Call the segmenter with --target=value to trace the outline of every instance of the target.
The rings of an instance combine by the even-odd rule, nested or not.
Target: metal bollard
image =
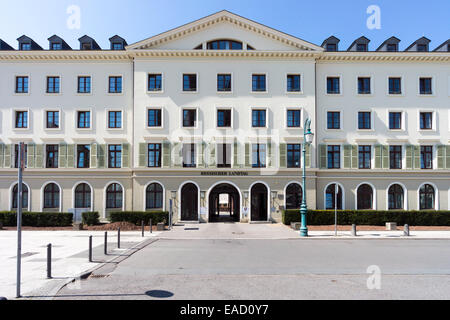
[[[356,237],[357,235],[357,229],[356,224],[352,224],[352,228],[351,235]]]
[[[409,226],[410,225],[406,224],[404,226],[404,236],[410,236],[410,233]]]
[[[92,256],[92,238],[94,237],[90,236],[89,237],[89,262],[92,262],[93,261]]]
[[[104,239],[104,254],[107,255],[107,232],[105,232]]]
[[[51,271],[51,256],[52,246],[53,245],[49,244],[47,246],[47,278],[50,279],[52,278]]]
[[[149,222],[150,228],[150,233],[152,233],[152,219],[150,219],[150,224]]]
[[[118,229],[118,244],[117,245],[120,250],[120,226]]]
[[[141,229],[142,233],[142,237],[144,237],[144,222],[142,219],[141,224],[141,228],[142,230]]]

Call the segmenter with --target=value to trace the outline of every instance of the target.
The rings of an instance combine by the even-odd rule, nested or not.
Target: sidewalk
[[[104,256],[104,231],[22,231],[22,263],[21,292],[24,299],[39,296],[43,298],[53,295],[64,285],[76,278],[108,261],[119,258],[126,258],[131,249],[144,241],[155,238],[158,233],[146,233],[143,239],[139,231],[121,232],[121,249],[117,249],[117,232],[108,232],[108,255]],[[0,296],[10,299],[14,299],[16,295],[16,269],[17,231],[0,231],[0,277]],[[52,246],[52,279],[47,279],[47,246],[50,242]],[[93,262],[89,262],[88,257],[89,235],[93,235]]]

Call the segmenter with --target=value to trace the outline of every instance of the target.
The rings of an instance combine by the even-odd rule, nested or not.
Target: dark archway
[[[198,190],[197,186],[192,183],[187,183],[182,187],[181,192],[181,221],[198,221]]]
[[[297,183],[292,183],[287,186],[286,191],[286,209],[300,209],[302,200],[302,187]]]
[[[240,195],[238,190],[233,186],[227,183],[223,183],[218,185],[212,189],[209,195],[209,222],[236,222],[240,221]]]
[[[268,200],[268,190],[265,185],[261,183],[256,183],[251,189],[251,221],[268,221],[268,208],[267,204]]]
[[[362,184],[357,190],[357,209],[360,210],[373,210],[374,206],[373,205],[373,190],[371,186],[367,184]]]

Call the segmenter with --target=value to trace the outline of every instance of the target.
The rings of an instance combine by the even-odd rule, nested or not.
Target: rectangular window
[[[253,74],[252,77],[252,91],[255,92],[265,92],[266,90],[266,75],[264,74]]]
[[[358,160],[359,166],[358,164],[359,169],[370,169],[371,167],[371,146],[359,146],[358,149],[359,154],[359,158]]]
[[[327,94],[339,94],[340,92],[340,78],[338,77],[327,77]]]
[[[161,127],[162,125],[162,119],[161,114],[162,110],[160,109],[148,109],[148,127]]]
[[[51,50],[62,50],[62,45],[61,43],[57,43],[53,42],[55,43],[51,43]]]
[[[252,127],[265,127],[266,125],[266,110],[252,110]]]
[[[427,52],[428,50],[428,49],[427,45],[423,44],[417,44],[417,51],[420,52]]]
[[[337,50],[337,45],[335,44],[327,44],[326,47],[326,51],[331,52],[336,52]]]
[[[162,74],[149,74],[148,77],[148,91],[162,91]]]
[[[293,75],[287,75],[287,92],[300,92],[301,90],[301,76],[299,75],[295,75],[291,74]]]
[[[420,115],[420,129],[423,130],[431,130],[432,128],[432,112],[421,112]]]
[[[108,168],[121,168],[122,154],[122,145],[118,144],[120,145],[108,145]]]
[[[114,43],[112,43],[112,50],[123,50],[123,48],[124,48],[122,43],[118,42]]]
[[[60,78],[58,77],[47,77],[47,93],[59,93],[60,91]]]
[[[433,169],[433,147],[431,146],[421,146],[420,152],[421,158],[421,169]]]
[[[222,168],[231,168],[231,144],[217,144],[217,158],[218,162],[217,163],[217,167]]]
[[[90,128],[90,111],[80,111],[78,112],[77,121],[77,128]]]
[[[389,80],[389,94],[400,94],[402,93],[401,86],[401,78],[397,77],[390,77]]]
[[[266,166],[266,145],[264,144],[252,144],[252,167],[255,168],[265,168]]]
[[[217,91],[222,92],[231,92],[232,88],[231,87],[231,74],[218,74],[217,77]]]
[[[183,127],[195,127],[196,125],[196,117],[197,113],[195,109],[187,109],[183,110]]]
[[[301,144],[287,144],[287,167],[290,168],[300,168],[301,152]]]
[[[78,79],[78,93],[90,93],[91,91],[91,77],[87,76],[79,76]]]
[[[358,129],[362,130],[371,129],[371,112],[358,112]]]
[[[366,52],[367,50],[367,44],[357,44],[357,48],[356,48],[357,50],[355,51],[362,52]]]
[[[109,79],[109,93],[122,93],[122,77],[120,76],[110,76]]]
[[[217,112],[217,127],[231,127],[231,115],[232,113],[230,109],[218,109]]]
[[[29,78],[26,76],[19,76],[17,77],[16,78],[16,87],[15,92],[18,93],[28,93],[29,87]]]
[[[402,147],[400,146],[390,146],[389,148],[390,168],[391,169],[402,169]]]
[[[90,166],[90,145],[77,145],[77,168],[89,168]]]
[[[197,75],[195,74],[183,74],[183,91],[188,92],[193,92],[197,91]]]
[[[387,44],[387,51],[390,52],[396,52],[398,51],[397,46],[397,44]]]
[[[17,168],[18,168],[19,154],[19,144],[15,144],[14,155],[14,167]],[[27,146],[25,143],[24,148],[24,160],[25,168],[27,165]]]
[[[47,114],[47,118],[46,127],[50,129],[55,129],[59,128],[59,111],[47,111],[46,114]]]
[[[108,128],[121,128],[122,126],[122,112],[120,111],[109,111],[108,114]]]
[[[401,112],[390,112],[389,115],[389,129],[393,130],[397,130],[401,129],[401,121],[402,116]]]
[[[196,151],[195,144],[183,144],[182,150],[183,158],[183,167],[190,167],[195,168],[196,166]]]
[[[20,50],[27,51],[31,50],[31,44],[29,43],[22,43],[20,46]]]
[[[26,111],[16,111],[15,126],[15,128],[28,128],[28,112]]]
[[[340,129],[340,112],[327,112],[327,129]]]
[[[290,128],[296,128],[300,127],[301,119],[301,110],[287,110],[287,127]]]
[[[46,145],[46,168],[58,168],[58,152],[59,146],[57,145]]]
[[[161,167],[161,144],[155,143],[152,143],[148,144],[148,167]]]
[[[328,154],[327,159],[328,165],[328,169],[339,169],[340,167],[340,146],[338,145],[329,145],[328,148]]]
[[[358,80],[358,94],[371,94],[371,79],[368,77],[359,77]]]
[[[420,78],[419,81],[419,87],[420,85],[419,91],[420,89],[420,94],[425,95],[431,95],[432,93],[432,78]]]

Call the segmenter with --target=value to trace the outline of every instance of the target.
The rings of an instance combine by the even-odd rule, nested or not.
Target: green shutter
[[[197,143],[198,160],[198,164],[197,167],[205,167],[206,163],[205,162],[205,154],[206,144],[203,142],[199,142],[201,143]]]
[[[65,143],[60,143],[58,149],[59,147],[58,154],[58,164],[59,168],[67,168],[67,144]]]
[[[209,149],[209,166],[211,167],[215,167],[216,165],[216,143],[210,143],[208,147]]]
[[[245,167],[247,168],[252,167],[251,160],[251,144],[249,143],[245,143]]]
[[[182,167],[182,143],[175,143],[172,152],[174,160],[174,166],[177,167]]]
[[[445,169],[445,146],[443,145],[439,145],[435,148],[437,148],[437,165],[438,169]]]
[[[73,144],[69,144],[71,145],[67,145],[67,168],[74,168],[75,166],[75,145]]]
[[[450,169],[450,145],[447,145],[446,148],[446,169]],[[6,158],[6,155],[5,156]]]
[[[311,168],[311,146],[310,144],[306,144],[305,149],[306,153],[305,160],[305,167],[307,168]]]
[[[377,169],[381,169],[382,165],[382,146],[380,145],[375,145],[375,168]]]
[[[123,143],[122,146],[122,168],[129,168],[130,166],[130,147],[129,143]]]
[[[382,148],[382,168],[385,169],[389,169],[390,166],[389,161],[389,146],[387,145],[383,145]]]
[[[350,169],[351,167],[351,154],[352,146],[350,145],[344,145],[344,169]]]
[[[279,168],[287,168],[287,144],[283,143],[280,143],[279,146],[280,162],[279,166],[281,167]]]
[[[358,156],[359,156],[358,151],[358,145],[352,145],[351,148],[351,168],[354,169],[358,169],[359,165]]]
[[[97,147],[97,167],[100,168],[105,168],[106,164],[106,155],[107,145],[103,144],[98,144]]]
[[[35,144],[33,143],[29,143],[31,144],[27,144],[27,168],[34,168],[35,166]]]
[[[319,147],[319,151],[320,165],[320,169],[326,169],[327,167],[327,145],[323,144],[320,144]]]
[[[239,144],[236,139],[233,146],[234,150],[233,151],[233,157],[234,159],[233,164],[233,168],[240,168],[239,153]]]
[[[1,169],[4,165],[4,153],[5,145],[2,143],[0,143],[0,167]]]
[[[91,157],[90,162],[90,168],[97,168],[97,143],[92,143],[90,149],[90,153]]]
[[[413,169],[413,146],[411,145],[407,145],[406,148],[406,169]]]
[[[44,166],[44,145],[40,144],[39,144],[35,146],[35,168],[43,168]]]
[[[139,153],[138,166],[141,167],[147,167],[148,163],[147,161],[148,153],[148,144],[146,143],[139,143]]]
[[[11,160],[12,154],[11,154],[14,147],[14,145],[12,144],[7,144],[6,146],[5,144],[4,161],[4,168],[8,168],[12,167],[13,164]]]
[[[275,163],[272,158],[272,143],[273,142],[269,141],[267,143],[267,162],[268,160],[267,166],[268,168],[273,166]]]
[[[420,146],[418,145],[414,145],[414,169],[419,169],[421,168],[420,161]]]
[[[164,168],[170,168],[171,166],[171,143],[168,141],[164,141],[162,145],[162,149],[163,154],[162,165]]]

